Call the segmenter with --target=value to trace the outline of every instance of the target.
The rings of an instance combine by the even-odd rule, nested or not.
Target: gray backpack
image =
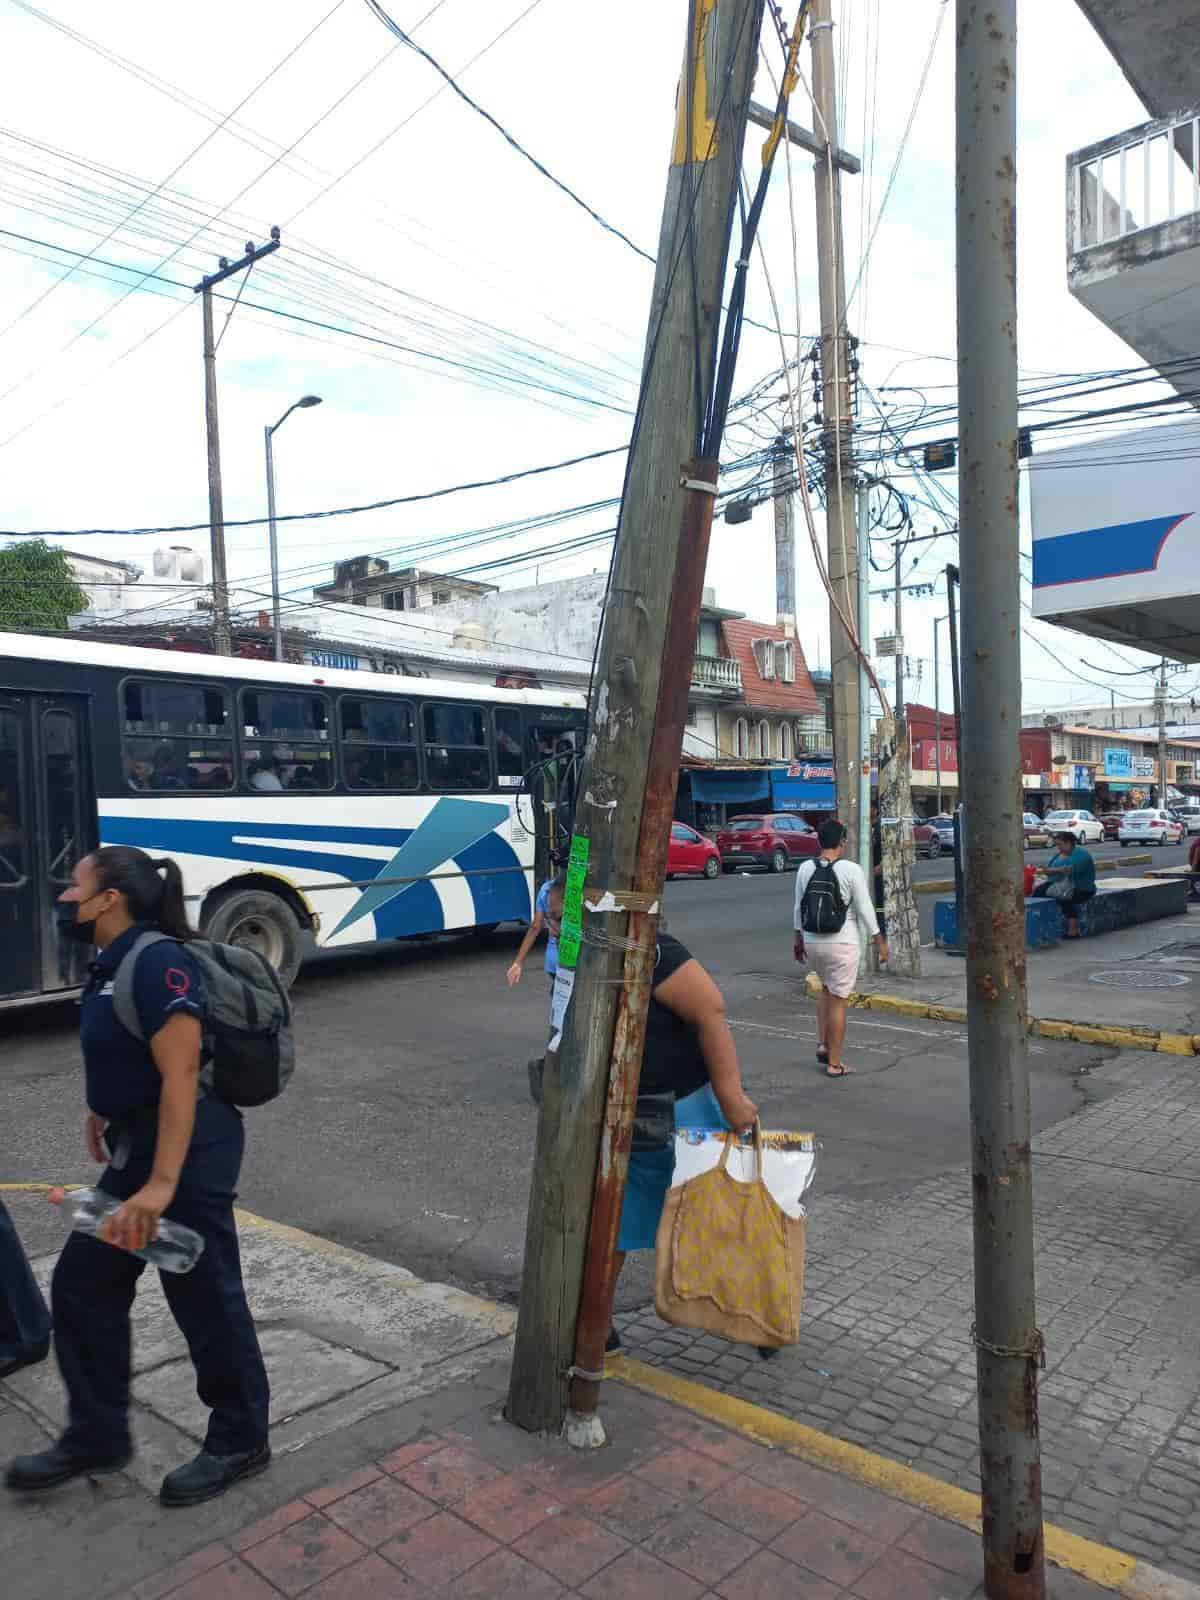
[[[187,942],[187,952],[203,974],[207,999],[203,1022],[205,1055],[200,1083],[215,1095],[238,1107],[260,1106],[281,1094],[294,1070],[294,1045],[289,998],[270,963],[260,953],[240,946],[197,940]],[[148,931],[140,936],[119,965],[113,983],[114,1014],[123,1027],[137,1039],[145,1041],[133,994],[136,963],[142,951],[152,944],[172,940],[162,932]]]

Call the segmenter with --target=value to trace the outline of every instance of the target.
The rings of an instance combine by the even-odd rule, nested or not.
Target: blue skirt
[[[654,1248],[658,1226],[667,1192],[671,1185],[675,1162],[674,1141],[664,1150],[631,1153],[617,1247],[622,1252]],[[675,1122],[677,1128],[728,1129],[712,1087],[708,1084],[675,1102]]]

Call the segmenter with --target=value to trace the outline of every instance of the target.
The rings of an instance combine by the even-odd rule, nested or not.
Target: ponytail
[[[141,849],[124,846],[109,846],[95,851],[91,856],[101,888],[116,890],[124,896],[134,922],[151,924],[155,929],[180,942],[186,942],[198,936],[188,923],[184,899],[182,874],[177,862],[170,858],[153,859]]]

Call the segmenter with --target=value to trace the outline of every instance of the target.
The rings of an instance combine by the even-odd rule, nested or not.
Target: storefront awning
[[[770,800],[769,772],[766,768],[757,770],[726,771],[690,769],[693,801],[716,804],[739,804]]]

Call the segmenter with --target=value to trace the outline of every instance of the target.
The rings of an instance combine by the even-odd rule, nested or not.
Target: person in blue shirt
[[[547,934],[547,944],[544,963],[544,969],[552,985],[558,968],[558,937],[561,930],[561,894],[566,882],[559,876],[542,884],[536,896],[534,916],[518,950],[516,957],[507,970],[507,983],[513,988],[521,981],[524,961],[544,930]],[[556,902],[551,906],[552,893]]]
[[[1078,914],[1081,905],[1096,895],[1095,861],[1090,852],[1080,846],[1075,835],[1068,830],[1055,834],[1056,853],[1047,862],[1045,870],[1051,882],[1067,879],[1070,889],[1070,894],[1057,899],[1067,924],[1065,937],[1072,939],[1080,937]]]
[[[50,1313],[29,1264],[19,1237],[4,1203],[0,1199],[0,1379],[43,1360],[48,1356],[51,1325]]]
[[[98,949],[81,1002],[81,1035],[86,1091],[85,1139],[91,1158],[108,1164],[96,1187],[123,1203],[98,1236],[71,1233],[55,1268],[51,1292],[55,1352],[68,1395],[68,1426],[56,1444],[35,1454],[16,1457],[5,1474],[8,1487],[27,1492],[50,1489],[79,1475],[120,1470],[130,1460],[130,1311],[145,1262],[133,1253],[154,1239],[163,1216],[199,1232],[205,1247],[190,1273],[161,1273],[163,1292],[188,1345],[200,1398],[211,1410],[203,1449],[195,1459],[166,1474],[159,1499],[169,1507],[195,1504],[268,1467],[268,1380],[242,1280],[233,1204],[245,1144],[241,1112],[201,1086],[205,993],[201,969],[191,955],[179,866],[128,847],[106,847],[80,860],[57,906],[61,934]],[[114,1014],[113,981],[119,965],[142,933],[153,928],[170,937],[139,952],[132,993],[145,1041],[127,1031]]]

